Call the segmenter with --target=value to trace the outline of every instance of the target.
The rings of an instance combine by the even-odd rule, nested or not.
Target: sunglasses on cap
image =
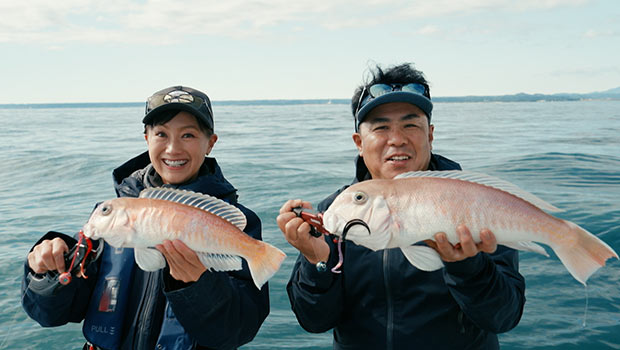
[[[417,83],[399,84],[389,84],[381,83],[379,84],[374,84],[368,87],[364,86],[364,87],[360,95],[355,113],[356,119],[360,109],[369,102],[373,99],[386,94],[396,91],[400,91],[409,92],[425,96],[430,98],[427,91],[426,87],[422,84]]]

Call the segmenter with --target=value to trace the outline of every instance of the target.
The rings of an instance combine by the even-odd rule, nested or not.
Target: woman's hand
[[[187,283],[197,281],[206,270],[206,268],[199,259],[197,253],[190,248],[179,239],[171,241],[166,239],[162,244],[157,245],[155,248],[163,254],[169,266],[170,274],[174,279]]]
[[[37,274],[42,274],[51,271],[57,271],[60,273],[64,273],[66,268],[65,263],[64,254],[70,251],[65,241],[58,237],[51,240],[45,240],[33,248],[33,250],[28,254],[27,259],[29,267]]]

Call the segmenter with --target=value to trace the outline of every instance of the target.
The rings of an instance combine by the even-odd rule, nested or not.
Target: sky
[[[620,86],[620,0],[322,0],[96,0],[28,1],[0,0],[0,104],[91,102],[143,102],[153,92],[174,85],[185,85],[204,91],[214,100],[301,99],[350,98],[356,86],[364,82],[369,67],[379,64],[384,67],[409,61],[423,72],[430,83],[432,96],[501,95],[519,93],[583,93],[606,90]]]

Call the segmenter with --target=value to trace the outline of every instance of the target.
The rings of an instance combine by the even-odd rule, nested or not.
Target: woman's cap
[[[145,115],[143,119],[144,124],[152,125],[160,113],[165,111],[174,110],[185,111],[193,115],[201,122],[202,122],[212,130],[214,130],[214,123],[210,100],[206,94],[192,88],[180,86],[174,86],[156,92],[147,100],[146,104]]]

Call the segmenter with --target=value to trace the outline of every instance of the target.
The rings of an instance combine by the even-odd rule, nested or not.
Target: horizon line
[[[486,101],[490,102],[495,101],[499,102],[504,101],[511,102],[505,99],[524,97],[522,98],[551,98],[569,100],[567,99],[575,100],[592,99],[595,97],[600,97],[597,99],[609,99],[609,97],[614,97],[614,99],[620,99],[620,93],[601,91],[603,92],[580,93],[556,93],[552,94],[534,93],[522,93],[495,95],[475,95],[453,96],[437,96],[432,98],[433,101],[442,102],[465,102],[464,100]],[[291,98],[287,99],[283,98],[277,99],[217,100],[212,100],[211,103],[215,105],[220,104],[234,104],[238,105],[259,103],[270,104],[275,104],[295,102],[302,103],[306,102],[311,103],[318,103],[349,104],[352,100],[345,98]],[[0,107],[31,107],[54,106],[107,106],[135,106],[144,105],[146,102],[137,102],[37,102],[15,103],[0,103]]]

